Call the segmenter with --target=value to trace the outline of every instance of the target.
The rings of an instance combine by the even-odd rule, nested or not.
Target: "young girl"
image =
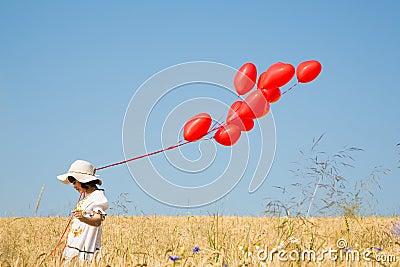
[[[63,253],[63,258],[68,259],[79,256],[80,260],[92,260],[96,252],[100,250],[101,246],[102,224],[106,214],[105,212],[109,205],[103,189],[98,189],[97,185],[101,185],[102,181],[95,175],[95,169],[91,163],[81,160],[76,160],[71,166],[68,172],[65,174],[57,176],[60,181],[66,184],[72,183],[74,188],[80,193],[80,199],[72,213],[73,216],[71,230],[67,238],[67,243]]]

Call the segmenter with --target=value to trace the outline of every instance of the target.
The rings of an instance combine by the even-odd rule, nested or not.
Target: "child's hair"
[[[94,180],[93,180],[86,183],[81,183],[81,187],[85,189],[88,189],[90,187],[95,187],[98,183],[100,186],[100,180],[98,179]],[[70,183],[73,183],[76,179],[72,176],[68,176],[68,179]]]

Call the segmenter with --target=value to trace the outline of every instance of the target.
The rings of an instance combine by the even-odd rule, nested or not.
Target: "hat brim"
[[[59,180],[63,183],[66,184],[70,184],[70,182],[68,179],[69,176],[71,176],[81,183],[87,183],[94,180],[99,180],[99,185],[103,184],[102,183],[102,180],[97,176],[90,175],[78,173],[65,173],[67,174],[58,175],[57,178]]]

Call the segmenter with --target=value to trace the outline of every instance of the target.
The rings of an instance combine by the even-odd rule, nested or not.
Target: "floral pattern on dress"
[[[72,229],[71,232],[73,233],[74,237],[76,237],[82,233],[82,229],[80,228],[76,229]]]
[[[88,215],[86,214],[90,214],[88,212],[83,209],[83,206],[86,200],[87,200],[86,196],[85,198],[79,201],[76,206],[74,210],[79,211],[81,211],[83,216]]]

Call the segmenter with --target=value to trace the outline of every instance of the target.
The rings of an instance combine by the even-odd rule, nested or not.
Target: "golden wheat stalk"
[[[41,191],[40,191],[36,205],[35,209],[35,213],[34,214],[36,218],[37,213],[40,203],[42,195],[44,191],[44,185],[42,185]]]

